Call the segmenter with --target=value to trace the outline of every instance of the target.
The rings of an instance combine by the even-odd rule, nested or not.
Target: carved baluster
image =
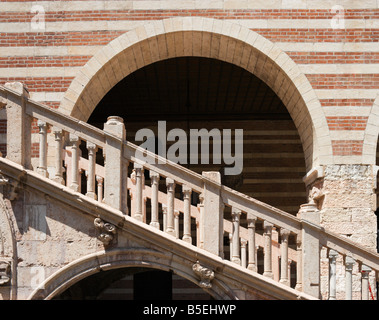
[[[71,134],[70,133],[69,137],[71,145],[72,158],[71,163],[71,183],[69,187],[73,190],[75,191],[79,191],[80,182],[79,179],[80,174],[79,171],[79,146],[80,140],[78,136]]]
[[[203,228],[204,222],[204,196],[202,192],[199,196],[199,199],[200,203],[198,204],[199,212],[199,222],[198,229],[200,230],[199,235],[199,246],[200,248],[204,248],[204,226]]]
[[[289,285],[288,268],[288,240],[290,232],[283,228],[280,230],[281,240],[281,271],[280,282],[286,285]]]
[[[183,185],[182,188],[184,205],[183,226],[183,235],[182,240],[188,242],[188,243],[192,243],[191,230],[191,211],[190,213],[191,205],[191,195],[192,189],[185,185]]]
[[[241,266],[245,268],[247,267],[247,253],[246,255],[247,240],[243,239],[241,239]]]
[[[252,213],[248,212],[247,214],[248,234],[249,238],[248,239],[248,269],[250,270],[257,271],[256,258],[256,254],[255,233],[255,228],[256,218]]]
[[[167,217],[168,209],[166,205],[162,205],[163,221],[163,231],[166,232],[167,226]]]
[[[103,201],[103,188],[104,178],[100,176],[96,176],[97,186],[98,193],[97,191],[98,198],[98,201],[101,202]]]
[[[96,156],[97,146],[93,143],[87,141],[88,157],[88,162],[87,183],[87,191],[86,196],[87,196],[93,199],[97,199],[97,197],[95,191],[95,176]]]
[[[269,277],[269,278],[273,278],[272,265],[272,230],[273,224],[270,223],[266,221],[264,221],[264,271],[263,275]]]
[[[38,119],[39,135],[39,165],[37,169],[37,172],[45,177],[48,177],[47,166],[47,126],[46,122],[39,120]]]
[[[137,163],[134,163],[134,167],[133,171],[135,175],[136,187],[136,209],[134,213],[134,218],[140,221],[142,221],[143,217],[143,170],[144,172],[143,166]]]
[[[345,296],[345,300],[352,300],[352,274],[353,268],[355,261],[352,257],[348,256],[346,256],[345,261],[345,291],[346,295]]]
[[[179,238],[179,234],[180,233],[179,226],[179,212],[178,210],[174,210],[174,224],[175,236],[178,240]]]
[[[174,180],[170,178],[166,178],[167,194],[167,205],[168,209],[167,216],[167,225],[166,232],[171,235],[175,236],[174,221],[174,209],[175,189],[175,184]]]
[[[361,280],[361,291],[362,289],[361,298],[363,300],[369,300],[369,275],[372,270],[371,268],[365,265],[362,265],[361,272],[362,277]]]
[[[233,233],[229,233],[229,260],[232,261],[232,256],[233,246],[232,241],[233,237]]]
[[[240,219],[241,211],[235,208],[232,208],[232,219],[233,223],[232,244],[232,262],[239,264],[241,263],[240,256],[240,239],[239,235],[240,223]]]
[[[63,134],[62,129],[55,127],[54,126],[53,131],[55,136],[56,148],[55,161],[56,159],[54,181],[55,181],[61,184],[64,184],[64,181],[62,173],[63,172],[62,161],[63,138]]]
[[[158,173],[154,171],[150,171],[151,187],[152,191],[151,200],[151,220],[150,225],[158,229],[160,228],[160,226],[158,218],[158,197],[159,181],[160,177]]]
[[[301,236],[298,234],[296,238],[296,249],[297,253],[296,270],[296,284],[295,289],[299,291],[302,291],[302,247]]]
[[[338,256],[338,252],[337,252],[334,250],[330,250],[329,253],[328,258],[329,256],[329,300],[336,300],[336,260]]]

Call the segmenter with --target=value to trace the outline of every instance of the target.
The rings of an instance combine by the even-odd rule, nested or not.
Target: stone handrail
[[[110,117],[102,130],[28,99],[28,95],[22,85],[17,83],[0,88],[0,107],[7,107],[7,158],[28,170],[34,170],[46,178],[50,178],[76,192],[81,192],[79,170],[85,170],[87,174],[86,196],[104,203],[136,219],[147,223],[156,228],[160,228],[159,221],[164,213],[164,232],[179,239],[177,211],[182,215],[182,240],[225,258],[224,236],[229,236],[230,242],[229,260],[251,270],[290,286],[292,276],[296,278],[296,289],[316,297],[320,296],[321,247],[326,249],[330,264],[329,283],[329,300],[336,297],[335,273],[338,256],[342,257],[346,270],[346,299],[351,299],[352,264],[358,265],[362,280],[362,299],[368,299],[370,279],[378,276],[379,264],[379,255],[320,227],[319,211],[314,203],[302,205],[296,217],[222,185],[218,172],[205,172],[201,175],[167,160],[165,164],[139,163],[135,157],[137,146],[125,140],[125,128],[121,118]],[[37,119],[39,141],[37,156],[32,153],[32,123]],[[100,148],[105,159],[105,167],[96,163],[96,152]],[[81,158],[79,146],[82,141],[86,142],[88,159]],[[149,198],[151,203],[149,210],[151,222],[147,220],[144,198]],[[144,171],[149,171],[151,186],[145,186]],[[197,194],[198,200],[195,206],[190,203],[193,192]],[[164,179],[165,191],[159,190],[159,182]],[[192,229],[191,218],[196,219],[196,230]],[[290,271],[290,264],[296,265],[296,274]],[[128,168],[133,163],[132,175],[128,176]],[[164,161],[154,154],[150,154],[151,158]],[[176,186],[181,186],[179,198],[177,194]],[[131,207],[128,206],[127,198],[131,196]],[[197,236],[196,245],[192,241],[192,236]],[[67,170],[64,176],[63,162]],[[246,227],[241,225],[244,220]]]

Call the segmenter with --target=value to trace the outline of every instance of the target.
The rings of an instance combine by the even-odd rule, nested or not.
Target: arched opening
[[[166,271],[149,268],[137,267],[131,267],[127,268],[121,268],[98,272],[77,282],[58,295],[53,298],[53,300],[189,300],[193,299],[200,300],[208,300],[213,299],[209,294],[192,282],[170,271]]]
[[[274,44],[258,34],[244,27],[223,20],[194,17],[180,17],[156,21],[139,27],[122,35],[97,52],[91,60],[80,70],[62,99],[59,109],[62,113],[70,115],[86,122],[96,107],[108,92],[123,79],[135,71],[156,62],[168,59],[190,56],[211,58],[238,66],[255,75],[270,87],[282,101],[291,116],[298,131],[304,153],[307,172],[320,165],[333,163],[332,146],[327,123],[320,103],[316,94],[308,80],[291,58]]]
[[[158,138],[158,121],[167,121],[167,132],[175,128],[183,129],[189,138],[191,129],[200,130],[204,127],[208,132],[214,129],[231,129],[232,134],[237,129],[243,129],[243,171],[236,175],[224,175],[224,168],[229,166],[221,155],[220,163],[216,163],[213,151],[214,142],[210,138],[209,164],[204,163],[199,151],[198,164],[186,158],[184,166],[201,174],[202,171],[219,171],[222,175],[222,183],[234,189],[288,212],[296,214],[300,205],[306,202],[306,191],[302,177],[306,174],[305,159],[301,141],[296,127],[285,105],[269,86],[253,74],[244,69],[233,64],[210,58],[194,57],[181,57],[159,61],[137,70],[122,80],[108,92],[95,109],[87,121],[101,129],[109,116],[116,115],[123,118],[126,126],[127,139],[140,146],[141,141],[135,141],[137,131],[144,128],[150,128]],[[176,142],[167,140],[167,149]],[[232,143],[232,153],[236,145]],[[186,150],[190,150],[189,144]]]

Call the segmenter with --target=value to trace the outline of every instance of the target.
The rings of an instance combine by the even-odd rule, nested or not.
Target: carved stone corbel
[[[113,224],[106,222],[99,218],[94,219],[94,224],[96,228],[97,229],[98,229],[100,233],[98,237],[99,240],[103,242],[105,246],[109,245],[113,240],[116,233],[116,228]]]
[[[192,268],[194,272],[200,279],[199,286],[202,288],[211,288],[212,286],[211,281],[212,281],[214,277],[214,273],[212,270],[201,265],[200,264],[198,260],[193,266]]]
[[[309,204],[313,204],[317,206],[318,206],[320,201],[324,195],[322,191],[318,188],[317,187],[313,187],[309,193]]]
[[[6,284],[10,282],[10,270],[11,270],[10,266],[10,262],[4,261],[0,261],[0,286],[6,285]]]

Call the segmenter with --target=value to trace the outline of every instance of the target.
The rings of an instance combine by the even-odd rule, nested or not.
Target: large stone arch
[[[129,248],[127,249],[117,249],[90,254],[74,261],[60,269],[49,277],[34,290],[27,299],[29,300],[44,299],[49,300],[58,295],[74,284],[81,280],[98,272],[119,268],[138,267],[143,267],[168,271],[172,271],[176,274],[198,285],[199,281],[192,270],[192,266],[178,263],[173,264],[173,258],[171,254],[163,253],[152,249],[136,248]],[[232,290],[224,283],[216,279],[212,280],[212,287],[206,291],[215,299],[222,300],[237,299]]]
[[[379,142],[378,140],[379,136],[379,93],[378,93],[371,109],[370,115],[369,115],[365,132],[363,144],[363,149],[362,153],[363,157],[363,164],[375,164],[379,166],[379,163],[376,163],[377,159],[376,160],[376,155]]]
[[[258,34],[240,25],[221,20],[197,17],[181,17],[156,21],[141,26],[120,36],[98,51],[78,73],[65,94],[58,110],[86,122],[96,106],[111,88],[121,80],[138,69],[151,63],[170,58],[188,56],[208,57],[231,63],[243,68],[257,76],[269,86],[278,96],[286,106],[298,130],[303,146],[307,172],[317,165],[332,163],[332,148],[328,125],[319,101],[314,90],[306,77],[290,57],[273,43]]]

